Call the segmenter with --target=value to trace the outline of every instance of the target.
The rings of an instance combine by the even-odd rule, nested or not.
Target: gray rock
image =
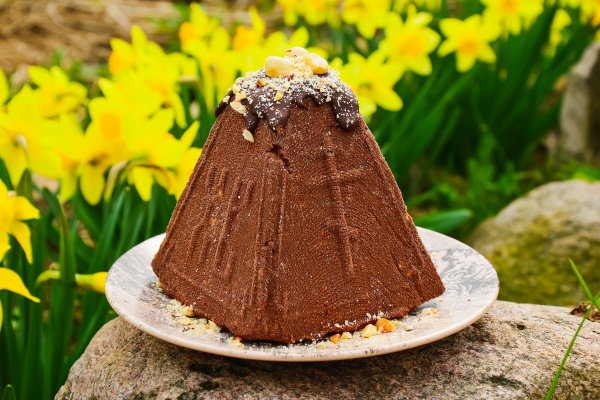
[[[346,361],[315,363],[279,363],[242,360],[212,355],[177,347],[143,333],[118,317],[99,331],[80,359],[73,366],[66,382],[55,399],[229,399],[233,398],[256,399],[334,398],[413,399],[521,399],[543,398],[549,387],[555,371],[581,318],[569,315],[569,309],[549,306],[526,305],[497,301],[487,315],[471,326],[450,337],[425,346],[383,356]],[[557,399],[600,399],[600,363],[596,362],[600,349],[600,324],[586,321],[556,391]]]
[[[572,159],[582,162],[600,165],[600,42],[595,42],[589,46],[579,63],[574,67],[571,73],[561,112],[561,129],[556,151],[559,160]]]
[[[483,223],[474,233],[469,244],[486,257],[497,270],[501,282],[499,299],[520,302],[574,306],[587,298],[570,266],[569,257],[575,262],[592,290],[600,290],[600,182],[592,183],[574,180],[550,183],[537,188],[509,205],[494,218]]]

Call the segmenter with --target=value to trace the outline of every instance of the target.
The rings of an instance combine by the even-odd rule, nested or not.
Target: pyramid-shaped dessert
[[[245,340],[267,340],[290,343],[306,339],[315,340],[331,333],[356,330],[381,318],[401,317],[424,302],[443,294],[444,287],[408,213],[397,184],[372,134],[359,114],[356,96],[321,57],[295,47],[283,58],[269,56],[263,69],[239,78],[216,112],[218,116],[190,180],[173,213],[165,238],[152,264],[165,293],[192,307],[197,316],[206,317]]]

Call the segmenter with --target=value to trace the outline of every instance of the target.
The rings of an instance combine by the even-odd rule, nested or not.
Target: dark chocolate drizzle
[[[250,132],[254,133],[258,125],[260,118],[264,118],[273,132],[284,132],[293,105],[306,109],[305,98],[310,97],[319,106],[325,103],[330,103],[335,117],[339,125],[346,130],[351,130],[356,127],[360,118],[358,101],[352,90],[335,75],[328,72],[317,77],[330,79],[335,83],[335,87],[327,86],[325,91],[318,90],[310,84],[304,84],[292,86],[283,93],[283,97],[278,101],[274,100],[277,90],[272,88],[268,85],[262,86],[257,84],[253,87],[241,90],[247,95],[241,102],[246,108],[245,121],[246,127]],[[225,98],[220,102],[215,111],[217,117],[235,97],[233,90],[230,90]],[[255,78],[269,80],[264,71],[260,70]]]

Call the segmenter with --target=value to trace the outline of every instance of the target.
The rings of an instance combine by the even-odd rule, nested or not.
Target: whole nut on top
[[[312,72],[316,74],[324,74],[328,72],[329,68],[327,61],[325,59],[314,53],[308,53],[302,56],[302,61],[311,68]]]
[[[286,57],[302,56],[310,53],[305,49],[301,47],[296,46],[286,51]]]
[[[293,72],[294,68],[294,63],[288,59],[283,58],[275,56],[268,56],[265,62],[265,72],[267,76],[272,77],[276,77],[285,75],[289,75]]]

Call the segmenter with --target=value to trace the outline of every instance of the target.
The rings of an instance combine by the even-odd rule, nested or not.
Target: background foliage
[[[598,180],[598,170],[571,164],[552,171],[547,165],[542,140],[557,124],[564,76],[594,38],[600,19],[600,4],[594,0],[411,0],[340,0],[312,1],[280,0],[260,3],[237,21],[222,15],[207,15],[199,5],[180,6],[183,21],[178,21],[178,38],[167,51],[147,39],[140,27],[133,27],[131,42],[113,38],[107,68],[92,83],[80,84],[80,68],[31,66],[29,84],[16,85],[0,70],[0,260],[0,317],[0,389],[11,383],[18,398],[52,398],[93,335],[113,314],[103,294],[106,271],[121,254],[143,240],[164,231],[177,198],[184,187],[214,121],[214,107],[238,75],[262,67],[267,55],[281,55],[292,46],[307,47],[327,58],[358,95],[361,108],[405,196],[417,224],[463,237],[481,220],[492,215],[524,191],[551,178],[576,175]],[[266,19],[282,11],[281,20]]]

